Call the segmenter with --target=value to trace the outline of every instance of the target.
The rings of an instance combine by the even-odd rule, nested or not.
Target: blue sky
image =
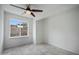
[[[18,19],[12,18],[14,19],[10,19],[10,25],[15,25],[24,23],[23,22],[23,21]]]

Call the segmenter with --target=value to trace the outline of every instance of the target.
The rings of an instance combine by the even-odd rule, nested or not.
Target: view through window
[[[10,19],[10,37],[16,37],[27,36],[28,34],[28,25],[27,27],[28,24],[24,21],[18,19],[12,18],[14,19]]]

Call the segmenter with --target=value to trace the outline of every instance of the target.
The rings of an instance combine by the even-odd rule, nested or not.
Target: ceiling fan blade
[[[43,12],[43,10],[32,9],[31,11],[36,12]]]
[[[16,6],[12,4],[10,4],[10,5],[21,9],[25,10],[27,9],[17,6]]]
[[[31,14],[34,18],[35,17],[34,13],[31,12]]]
[[[30,10],[30,4],[29,4],[26,9],[26,10]]]

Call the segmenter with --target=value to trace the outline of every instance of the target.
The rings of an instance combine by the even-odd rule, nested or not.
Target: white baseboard
[[[75,55],[79,55],[79,54],[74,52],[75,51],[68,50],[64,48],[62,48],[54,44],[46,43],[52,46],[54,46],[58,48],[62,49],[66,51],[68,51],[75,54]]]

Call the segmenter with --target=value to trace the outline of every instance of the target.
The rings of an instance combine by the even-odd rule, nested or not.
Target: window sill
[[[17,36],[13,37],[8,37],[11,39],[19,38],[30,37],[28,36]]]

